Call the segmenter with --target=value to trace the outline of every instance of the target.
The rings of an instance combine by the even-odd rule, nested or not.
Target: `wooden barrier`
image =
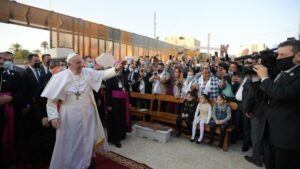
[[[151,102],[150,103],[150,105],[149,109],[141,109],[141,108],[137,106],[135,107],[131,107],[131,114],[138,117],[142,117],[143,121],[147,120],[146,119],[146,116],[151,113],[151,112],[153,109],[153,102],[155,98],[155,95],[151,94],[142,94],[138,92],[131,92],[130,94],[131,98],[137,99],[138,100],[142,100],[140,99],[147,101]]]
[[[174,96],[168,95],[162,95],[146,94],[142,94],[135,92],[131,92],[131,97],[134,98],[139,99],[150,100],[150,109],[146,111],[139,111],[139,107],[132,107],[131,110],[132,115],[143,117],[144,122],[147,115],[148,116],[149,116],[151,122],[158,121],[158,122],[162,122],[174,125],[176,125],[176,122],[177,114],[172,113],[164,111],[161,110],[161,105],[170,103],[177,104],[181,104],[183,103],[183,99],[178,98]],[[226,130],[223,146],[223,151],[228,151],[230,137],[234,129],[234,127],[231,123],[231,119],[229,125]],[[228,102],[229,107],[231,108],[232,112],[238,109],[238,104],[234,102]],[[158,103],[157,110],[153,110],[153,102],[155,99]],[[218,126],[215,131],[216,135],[220,136],[221,132],[220,128]],[[205,124],[205,132],[210,132],[210,128],[209,124]],[[186,123],[182,123],[182,127],[187,127]],[[214,101],[213,103],[210,104],[214,104]],[[219,139],[219,137],[216,138]]]
[[[164,101],[166,104],[171,103],[177,104],[181,104],[183,103],[183,99],[178,98],[174,96],[168,95],[156,95],[155,99],[158,101],[157,111],[151,111],[150,116],[150,120],[151,122],[155,121],[159,121],[168,123],[172,124],[176,124],[176,120],[177,116],[176,114],[164,111],[161,110],[161,106],[163,103]]]

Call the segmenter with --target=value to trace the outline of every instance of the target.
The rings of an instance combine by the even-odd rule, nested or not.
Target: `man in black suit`
[[[50,67],[51,55],[49,54],[43,54],[42,57],[42,68],[46,75],[47,74],[51,74]]]
[[[265,153],[265,164],[267,169],[296,169],[300,168],[300,106],[299,102],[300,98],[300,41],[293,40],[289,40],[280,44],[278,50],[278,56],[276,62],[278,69],[282,71],[273,81],[268,77],[267,68],[261,65],[255,65],[254,69],[262,80],[260,86],[265,93],[269,98],[267,110],[267,117],[266,136],[269,146],[266,146]]]
[[[29,54],[28,57],[28,62],[29,62],[28,66],[25,70],[24,82],[25,88],[24,86],[25,100],[25,108],[23,116],[24,126],[24,145],[22,146],[25,150],[23,151],[24,153],[25,162],[29,164],[38,163],[40,162],[36,160],[38,158],[36,154],[37,148],[38,150],[37,145],[33,144],[33,140],[36,140],[38,135],[38,131],[40,127],[41,122],[36,119],[38,113],[37,109],[38,105],[36,98],[38,90],[44,81],[42,80],[45,75],[45,73],[43,69],[41,69],[41,62],[38,55],[36,54]]]
[[[129,85],[129,89],[131,93],[131,91],[136,92],[140,91],[139,90],[138,87],[139,89],[138,77],[139,79],[139,71],[136,67],[136,64],[134,63],[132,63],[129,68],[129,75],[128,73],[127,78]]]
[[[136,63],[134,62],[132,62],[130,66],[128,71],[128,75],[124,75],[128,78],[127,79],[129,87],[129,92],[139,92],[139,80],[138,82],[139,75],[139,71],[136,67]],[[137,99],[131,98],[130,97],[132,105],[133,106],[135,107],[137,104]]]
[[[33,103],[35,95],[42,82],[42,78],[45,74],[44,70],[42,69],[41,68],[41,62],[38,55],[36,54],[29,54],[28,59],[29,64],[27,68],[25,70],[25,94],[27,102],[27,107],[31,107]]]

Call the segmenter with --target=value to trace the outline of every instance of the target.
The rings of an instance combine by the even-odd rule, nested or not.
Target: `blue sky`
[[[162,41],[166,36],[183,36],[194,37],[200,40],[202,46],[206,46],[207,42],[207,34],[211,33],[211,46],[219,47],[220,44],[230,44],[230,52],[234,54],[236,53],[240,45],[255,43],[265,43],[269,46],[276,44],[291,36],[297,36],[299,31],[300,17],[300,1],[294,0],[225,0],[227,1],[208,0],[125,0],[52,0],[52,9],[57,12],[62,13],[117,28],[147,36],[153,37],[153,19],[154,11],[157,11],[157,34]],[[40,41],[49,39],[49,34],[47,31],[35,30],[18,26],[4,24],[0,24],[0,50],[7,50],[12,43],[18,42],[22,44],[24,48],[28,48],[32,50],[40,48]],[[50,8],[50,0],[16,0],[19,2],[46,9]]]

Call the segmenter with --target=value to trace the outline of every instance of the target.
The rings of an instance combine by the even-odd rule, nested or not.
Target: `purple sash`
[[[127,91],[121,91],[113,90],[112,93],[112,97],[114,98],[121,99],[125,99],[125,102],[126,106],[125,104],[126,113],[125,111],[126,115],[125,113],[126,123],[127,131],[130,132],[132,131],[131,123],[130,119],[129,104],[129,95]]]
[[[4,108],[5,124],[3,133],[2,140],[1,139],[4,149],[4,154],[6,154],[9,159],[13,159],[14,155],[13,153],[14,151],[14,108],[12,104],[10,103],[8,103],[4,105],[3,104]],[[0,93],[0,96],[6,96],[4,95],[11,96],[11,93]]]

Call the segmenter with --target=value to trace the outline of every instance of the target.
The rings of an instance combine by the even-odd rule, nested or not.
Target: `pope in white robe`
[[[121,64],[113,68],[103,71],[97,71],[92,69],[82,68],[82,60],[80,56],[76,54],[70,54],[67,59],[67,61],[69,68],[57,74],[52,77],[41,95],[43,97],[48,98],[47,105],[47,110],[48,118],[54,128],[56,128],[56,141],[50,164],[50,169],[86,169],[90,166],[92,157],[98,151],[102,149],[105,142],[105,134],[97,110],[93,94],[93,90],[98,91],[103,80],[108,79],[116,75],[117,71],[121,70],[122,66]],[[57,105],[59,100],[61,103],[58,109]]]

